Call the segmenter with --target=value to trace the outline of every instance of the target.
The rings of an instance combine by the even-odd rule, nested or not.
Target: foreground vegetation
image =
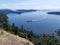
[[[32,31],[28,31],[25,29],[24,28],[22,24],[21,27],[22,28],[19,28],[13,23],[11,26],[8,22],[8,18],[5,14],[1,13],[0,14],[0,28],[6,29],[4,30],[6,31],[19,36],[27,39],[34,43],[36,45],[60,45],[60,29],[59,29],[56,31],[55,31],[57,35],[56,37],[54,34],[42,34],[38,35],[33,33]],[[59,37],[59,38],[58,39],[58,37]]]

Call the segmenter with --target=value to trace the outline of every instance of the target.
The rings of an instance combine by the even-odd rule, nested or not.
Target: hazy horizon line
[[[1,9],[5,9],[16,10],[60,10],[60,9],[32,9],[34,8],[30,9],[16,9],[4,8],[0,8]]]

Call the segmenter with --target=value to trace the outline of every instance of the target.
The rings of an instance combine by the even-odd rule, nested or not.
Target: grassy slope
[[[11,34],[7,32],[2,29],[0,29],[0,45],[35,45],[33,43],[25,39],[15,35]]]

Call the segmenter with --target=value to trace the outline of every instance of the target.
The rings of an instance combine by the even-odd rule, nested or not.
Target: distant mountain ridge
[[[15,11],[8,9],[0,9],[0,12],[5,14],[14,13],[19,14],[29,12],[39,11],[37,10],[31,10],[33,9],[28,10],[20,9]]]

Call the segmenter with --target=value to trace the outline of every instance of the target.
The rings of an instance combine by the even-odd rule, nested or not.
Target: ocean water
[[[20,27],[22,24],[26,30],[32,30],[34,33],[39,34],[45,33],[50,34],[54,33],[56,31],[54,30],[60,29],[60,15],[55,15],[49,14],[48,15],[46,11],[35,11],[37,12],[32,12],[19,14],[7,14],[7,15],[9,19],[8,19],[10,24],[15,23],[16,25],[16,26]],[[29,21],[30,21],[30,22],[26,22]],[[32,21],[33,22],[31,22],[31,21]]]

